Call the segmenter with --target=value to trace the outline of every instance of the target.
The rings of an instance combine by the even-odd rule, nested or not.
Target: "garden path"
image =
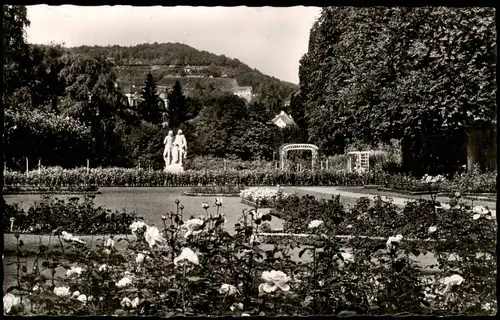
[[[376,195],[359,192],[352,192],[340,189],[336,187],[324,186],[317,186],[313,187],[293,187],[296,189],[308,192],[323,193],[323,194],[338,195],[342,197],[355,198],[366,197],[372,199],[376,197]],[[481,205],[488,205],[493,217],[496,217],[496,206],[495,202],[475,201]],[[400,197],[391,197],[395,205],[400,206],[405,206],[407,202],[412,199]],[[448,199],[446,198],[439,197],[437,201],[442,201]],[[381,198],[386,199],[386,196]]]

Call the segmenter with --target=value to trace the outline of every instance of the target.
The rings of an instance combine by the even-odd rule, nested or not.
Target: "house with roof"
[[[295,121],[293,120],[292,116],[288,114],[284,111],[282,110],[280,114],[279,114],[275,117],[272,120],[273,123],[282,129],[286,127],[286,126],[295,125]]]
[[[253,96],[253,88],[250,86],[238,86],[233,89],[233,94],[239,97],[244,99],[248,102],[250,102]]]

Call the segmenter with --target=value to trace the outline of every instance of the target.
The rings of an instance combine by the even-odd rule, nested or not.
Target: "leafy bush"
[[[242,190],[240,193],[240,198],[248,200],[257,204],[261,207],[264,206],[270,206],[268,205],[274,206],[276,199],[283,199],[289,196],[285,193],[284,193],[282,189],[278,186],[277,188],[261,187],[254,187]]]
[[[77,197],[71,197],[67,201],[49,196],[42,196],[42,199],[29,208],[27,212],[21,209],[17,204],[11,205],[7,205],[7,210],[3,217],[3,232],[8,233],[17,232],[35,234],[49,234],[54,230],[62,228],[68,232],[78,234],[121,234],[128,233],[128,227],[137,217],[135,213],[121,212],[117,211],[113,212],[109,209],[105,209],[101,207],[95,207],[93,202],[94,196],[85,196],[82,201]],[[10,230],[11,222],[13,218],[14,230]]]
[[[190,191],[191,193],[208,194],[239,194],[243,187],[243,186],[228,185],[220,186],[215,185],[213,186],[197,186],[191,187]]]
[[[402,191],[429,191],[429,185],[416,178],[401,174],[392,175],[379,170],[371,170],[366,173],[350,173],[344,170],[324,170],[293,172],[276,169],[230,170],[225,171],[217,170],[186,171],[182,173],[167,173],[163,171],[149,171],[144,169],[108,168],[98,168],[90,169],[88,174],[86,168],[70,169],[64,169],[58,167],[43,168],[40,173],[33,171],[27,175],[19,172],[7,171],[5,175],[5,185],[16,186],[28,186],[32,185],[48,187],[60,187],[94,185],[101,187],[120,187],[129,186],[152,187],[175,186],[206,186],[219,185],[270,186],[276,185],[287,186],[359,186],[375,184]],[[496,172],[493,173],[477,173],[466,175],[460,175],[439,185],[441,191],[477,192],[496,192]]]
[[[163,232],[138,220],[130,226],[135,238],[108,238],[91,247],[82,240],[63,233],[58,243],[63,246],[62,258],[57,258],[58,250],[41,246],[34,268],[27,269],[18,259],[17,285],[7,288],[4,303],[7,314],[30,315],[136,315],[175,316],[200,315],[227,316],[258,315],[263,316],[384,314],[461,315],[494,314],[495,310],[495,276],[496,268],[495,247],[496,222],[488,218],[487,210],[476,213],[451,201],[450,208],[437,208],[428,202],[416,202],[404,208],[404,214],[395,213],[390,204],[379,203],[372,206],[364,199],[359,202],[356,209],[339,216],[339,221],[310,221],[318,216],[302,215],[302,222],[309,230],[312,245],[301,246],[291,237],[282,238],[273,245],[267,245],[261,232],[272,217],[244,210],[240,223],[235,225],[236,232],[233,236],[224,231],[224,215],[219,213],[198,219],[183,220],[178,213],[164,219]],[[439,272],[427,277],[411,257],[428,251],[437,257]],[[351,238],[338,239],[339,223],[350,232]],[[65,277],[54,277],[57,266],[68,270]],[[383,228],[386,234],[379,241],[364,237],[382,233]],[[354,212],[364,212],[366,208],[371,212],[358,220]],[[18,255],[23,256],[22,243],[18,242]],[[398,226],[390,227],[390,221],[396,221]],[[433,232],[428,231],[429,226],[435,227]],[[43,270],[53,271],[45,276]],[[333,210],[338,204],[329,204]],[[449,259],[453,253],[458,259]]]
[[[213,157],[209,156],[199,156],[191,159],[187,159],[185,167],[186,170],[200,171],[205,170],[224,170],[224,161],[226,165],[226,170],[249,170],[268,169],[272,170],[275,166],[275,163],[268,161],[261,160],[247,161],[241,160],[234,157],[220,158]]]
[[[84,164],[86,158],[91,146],[91,140],[90,131],[80,122],[71,118],[58,115],[37,110],[21,110],[15,111],[6,109],[5,116],[5,156],[8,161],[8,166],[12,168],[25,169],[25,157],[29,157],[31,164],[37,164],[36,160],[41,158],[44,165],[51,165],[60,164],[66,167],[70,167]]]

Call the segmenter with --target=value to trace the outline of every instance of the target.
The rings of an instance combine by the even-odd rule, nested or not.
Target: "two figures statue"
[[[164,159],[165,163],[165,171],[183,171],[183,162],[186,156],[187,150],[187,143],[185,137],[182,132],[182,130],[178,130],[177,135],[173,138],[173,131],[170,130],[164,140],[164,144],[165,146],[163,154]]]

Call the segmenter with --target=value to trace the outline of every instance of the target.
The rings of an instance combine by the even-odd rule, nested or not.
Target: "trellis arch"
[[[315,162],[317,158],[319,148],[315,145],[311,144],[286,144],[288,145],[284,145],[281,151],[281,169],[283,170],[285,169],[285,165],[287,158],[287,152],[293,150],[310,150],[312,153],[312,169],[314,172],[314,168]]]

